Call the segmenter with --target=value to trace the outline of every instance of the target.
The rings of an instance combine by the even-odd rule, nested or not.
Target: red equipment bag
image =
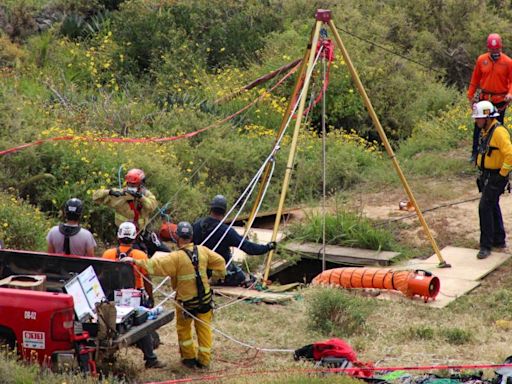
[[[313,348],[312,352],[314,361],[318,361],[326,357],[331,357],[344,358],[352,362],[357,361],[357,355],[350,345],[343,340],[336,338],[329,339],[329,340],[313,343]]]

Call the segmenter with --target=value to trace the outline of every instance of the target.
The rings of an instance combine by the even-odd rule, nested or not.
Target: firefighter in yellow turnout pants
[[[221,278],[225,275],[225,261],[223,257],[203,246],[192,244],[193,229],[189,222],[179,222],[176,232],[179,250],[169,253],[157,255],[149,260],[136,260],[126,257],[120,261],[131,262],[146,269],[152,275],[167,276],[171,277],[172,285],[176,293],[176,299],[186,312],[176,305],[176,325],[181,355],[183,364],[190,368],[206,368],[210,365],[212,342],[212,332],[210,324],[213,318],[212,301],[212,292],[208,282],[207,269],[212,270],[216,277]],[[198,341],[198,352],[194,344],[192,333],[192,325],[194,325]],[[202,321],[194,320],[189,314],[196,317]]]

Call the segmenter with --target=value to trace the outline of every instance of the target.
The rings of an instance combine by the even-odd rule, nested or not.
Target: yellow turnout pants
[[[176,326],[180,351],[182,359],[192,359],[196,358],[202,364],[206,366],[210,365],[212,342],[212,331],[210,326],[213,316],[213,310],[203,314],[196,314],[195,316],[204,322],[197,321],[190,317],[185,316],[181,308],[176,307]],[[192,323],[194,323],[198,341],[198,349],[197,356],[192,333]]]

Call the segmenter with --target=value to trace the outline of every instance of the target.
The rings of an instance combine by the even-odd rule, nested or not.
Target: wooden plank
[[[330,245],[325,246],[326,260],[327,261],[339,264],[362,265],[372,265],[376,264],[381,265],[390,265],[392,259],[400,255],[399,253],[387,251],[379,251],[363,249],[345,247]],[[322,259],[322,245],[315,243],[300,243],[292,242],[287,244],[283,247],[287,250],[300,253],[302,258],[318,259]]]
[[[290,301],[294,298],[294,294],[286,293],[273,293],[266,291],[260,291],[238,287],[233,287],[215,286],[212,287],[213,291],[229,296],[239,298],[251,299],[255,299],[260,300],[264,302],[274,304],[278,304]]]
[[[482,260],[476,259],[477,250],[449,246],[442,249],[441,253],[446,262],[450,264],[452,268],[437,268],[439,263],[436,254],[425,260],[419,260],[415,259],[410,261],[403,266],[407,267],[409,265],[415,269],[425,269],[430,271],[440,278],[446,277],[450,278],[454,278],[477,281],[481,279],[497,268],[512,256],[511,254],[496,252],[493,251],[488,258]]]
[[[271,264],[270,275],[272,275],[278,273],[292,265],[294,264],[291,261],[287,260],[279,260],[277,261],[276,261]]]
[[[292,283],[283,285],[270,285],[267,290],[267,292],[278,293],[280,293],[293,290],[303,284],[297,282],[296,283]]]
[[[443,308],[460,297],[468,293],[480,285],[479,281],[468,280],[455,278],[445,278],[440,279],[441,284],[439,293],[435,300],[429,300],[426,304],[423,299],[419,297],[409,298],[399,292],[389,291],[383,291],[377,297],[384,300],[399,301],[405,303],[409,302],[433,308]]]

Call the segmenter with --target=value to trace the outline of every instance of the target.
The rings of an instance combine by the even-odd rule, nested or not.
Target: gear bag
[[[79,225],[77,226],[72,226],[62,223],[60,224],[59,225],[59,231],[63,236],[64,234],[64,244],[63,248],[64,254],[68,255],[71,254],[70,245],[70,237],[74,236],[79,233],[80,229],[81,229]]]
[[[202,314],[209,312],[213,307],[212,292],[211,288],[208,293],[205,293],[205,288],[200,274],[199,267],[199,261],[198,248],[194,244],[193,253],[185,249],[184,250],[191,262],[194,267],[195,273],[195,277],[197,289],[197,296],[192,299],[182,302],[185,310],[193,315]]]

